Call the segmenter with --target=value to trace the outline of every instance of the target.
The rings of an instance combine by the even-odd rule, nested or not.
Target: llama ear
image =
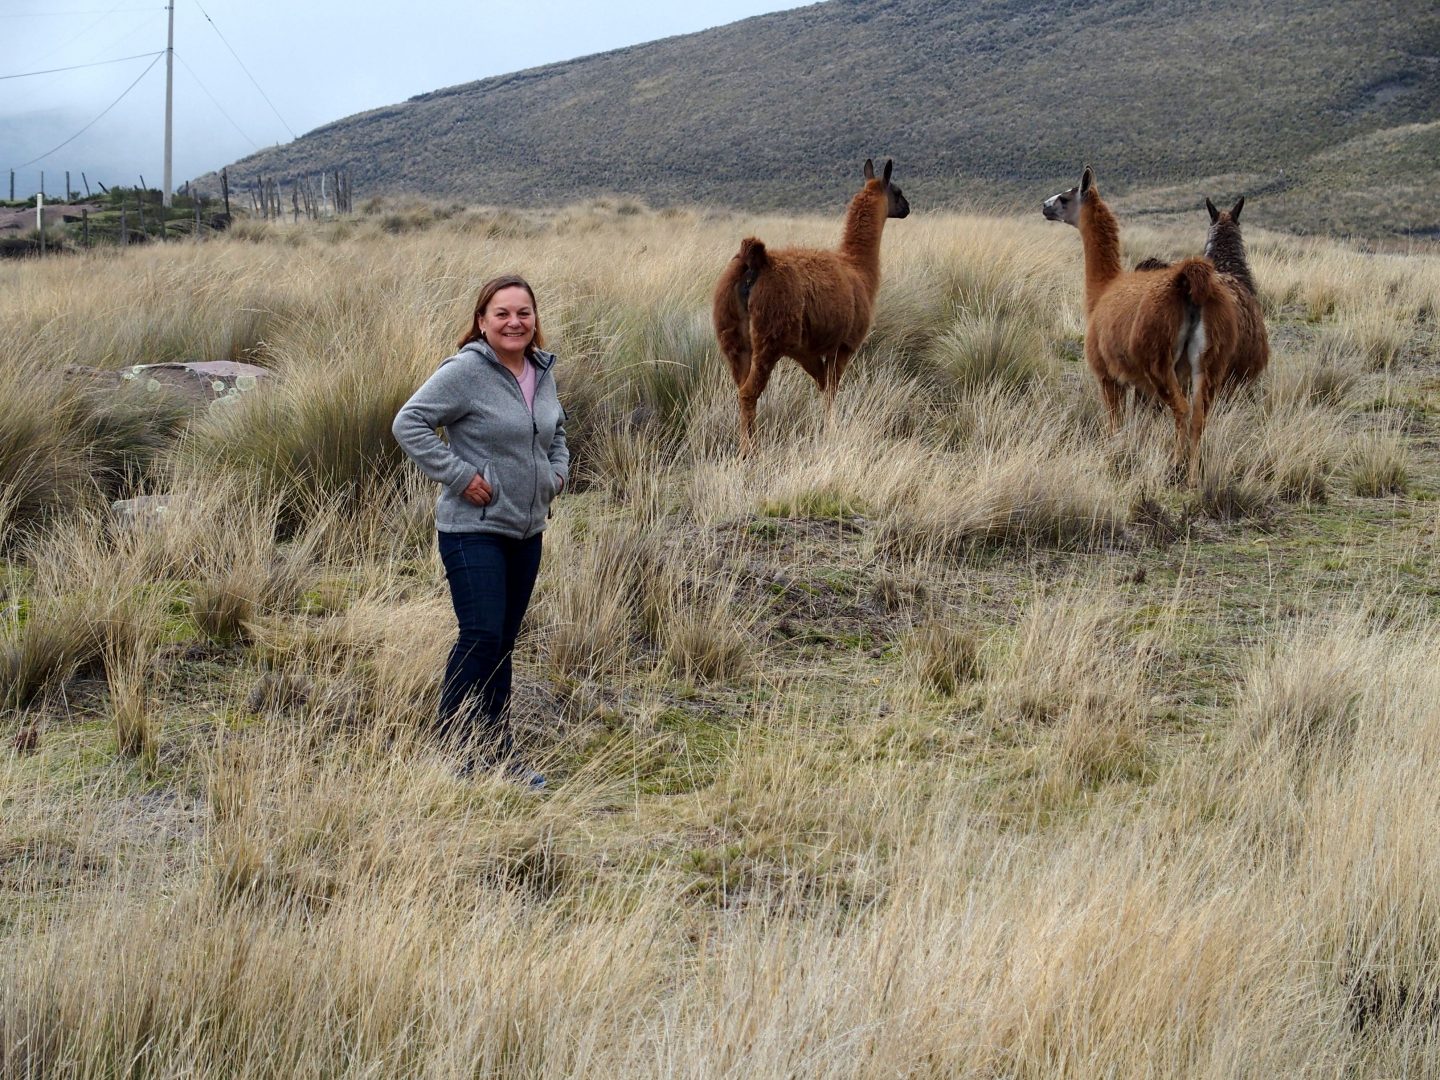
[[[1087,164],[1084,168],[1080,188],[1080,193],[1082,197],[1089,192],[1094,183],[1094,175],[1092,167]]]
[[[888,185],[891,179],[893,168],[893,159],[887,159],[883,172],[883,182]]]
[[[1245,198],[1242,194],[1237,201],[1230,212],[1231,220],[1237,222],[1244,205]]]
[[[874,178],[874,172],[873,161],[867,157],[864,167],[864,177],[867,181]]]
[[[1208,196],[1205,200],[1205,205],[1211,221],[1213,223],[1217,221],[1220,213]]]

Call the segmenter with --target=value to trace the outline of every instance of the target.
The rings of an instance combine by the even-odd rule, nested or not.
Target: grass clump
[[[1258,409],[1237,402],[1213,412],[1203,437],[1196,504],[1201,511],[1222,521],[1265,518],[1280,501],[1310,505],[1327,501],[1330,481],[1340,464],[1342,412],[1327,407],[1301,404],[1283,407],[1276,400],[1267,408]]]
[[[973,629],[962,628],[944,620],[931,620],[911,632],[902,643],[902,653],[906,670],[922,689],[946,696],[953,696],[964,686],[982,677],[981,642]]]
[[[1352,445],[1348,467],[1348,476],[1354,494],[1362,497],[1375,498],[1406,494],[1409,489],[1409,455],[1407,443],[1394,428],[1361,435]]]
[[[654,626],[661,640],[664,658],[683,679],[714,683],[731,681],[744,676],[756,666],[759,641],[735,614],[736,582],[705,582],[701,587],[667,589],[651,601],[661,608],[654,618]]]
[[[1292,409],[1305,406],[1320,406],[1340,408],[1346,405],[1363,373],[1363,364],[1353,351],[1338,342],[1337,337],[1323,337],[1314,359],[1292,354],[1278,355],[1267,371],[1264,388],[1264,404],[1267,409]]]
[[[395,415],[414,388],[408,378],[393,374],[379,378],[350,381],[331,377],[292,382],[274,392],[251,395],[247,400],[198,426],[186,449],[187,463],[193,470],[215,472],[259,485],[265,496],[279,501],[290,528],[325,505],[354,511],[373,504],[399,485],[407,461],[389,431]]]
[[[927,353],[928,362],[945,388],[963,394],[992,386],[1007,390],[1016,390],[1054,378],[1058,366],[1049,354],[1044,334],[1028,320],[991,310],[964,314],[948,329],[932,341]]]

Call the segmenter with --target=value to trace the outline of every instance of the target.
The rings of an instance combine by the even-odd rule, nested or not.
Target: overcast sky
[[[787,0],[637,0],[616,4],[569,0],[526,0],[511,4],[465,3],[458,0],[346,0],[175,0],[174,185],[339,118],[442,87],[696,30],[803,4]],[[66,169],[76,190],[83,170],[90,183],[161,185],[165,60],[142,54],[164,53],[167,9],[161,0],[0,0],[0,77],[140,55],[135,59],[50,74],[0,79],[0,185],[8,185],[8,170],[15,169],[17,198],[35,193],[43,169],[47,194],[63,190]],[[94,123],[61,149],[49,151]]]

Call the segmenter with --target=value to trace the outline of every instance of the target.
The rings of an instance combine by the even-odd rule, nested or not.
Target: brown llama
[[[1204,252],[1220,274],[1222,282],[1232,295],[1238,313],[1238,333],[1235,350],[1224,376],[1225,387],[1239,387],[1254,381],[1268,366],[1269,346],[1263,312],[1248,261],[1238,222],[1245,200],[1243,194],[1229,211],[1219,211],[1208,197],[1205,202],[1211,221]]]
[[[832,415],[836,391],[848,363],[869,332],[880,281],[880,241],[886,219],[907,217],[910,208],[900,189],[891,184],[893,162],[887,159],[881,177],[876,177],[871,159],[864,164],[864,184],[848,205],[839,251],[802,248],[769,249],[755,237],[745,238],[716,285],[713,306],[714,329],[739,393],[741,452],[751,449],[756,405],[778,360],[786,355],[796,360],[823,392],[827,415]]]
[[[1234,301],[1209,259],[1190,257],[1173,265],[1122,272],[1118,222],[1095,186],[1093,169],[1086,165],[1079,185],[1044,201],[1044,217],[1076,226],[1081,234],[1084,262],[1086,325],[1084,351],[1107,408],[1112,435],[1121,427],[1124,387],[1132,385],[1170,408],[1175,422],[1174,462],[1186,465],[1192,485],[1198,478],[1199,446],[1210,401],[1236,344],[1238,319]],[[1188,373],[1188,397],[1179,380],[1182,372]]]

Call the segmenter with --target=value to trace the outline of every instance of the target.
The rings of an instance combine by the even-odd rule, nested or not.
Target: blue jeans
[[[508,715],[512,681],[512,649],[531,596],[541,559],[542,534],[523,540],[488,534],[439,532],[439,551],[446,570],[459,631],[446,666],[439,709],[438,730],[442,739],[475,748],[497,759],[507,757],[513,747]]]

